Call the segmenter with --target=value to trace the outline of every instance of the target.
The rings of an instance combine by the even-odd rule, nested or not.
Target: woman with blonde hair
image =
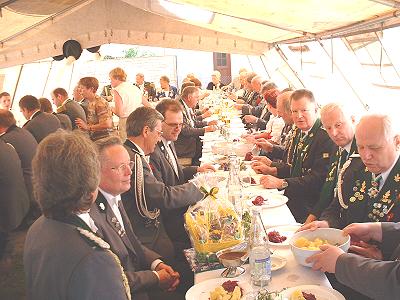
[[[117,67],[110,71],[109,76],[111,83],[113,98],[115,103],[115,107],[113,109],[113,113],[119,117],[119,134],[122,140],[126,140],[126,120],[130,113],[140,106],[150,106],[149,102],[148,102],[146,97],[142,96],[140,89],[136,86],[127,82],[127,75],[125,71],[121,68]]]

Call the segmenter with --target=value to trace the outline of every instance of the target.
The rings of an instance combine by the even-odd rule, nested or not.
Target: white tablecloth
[[[314,271],[310,268],[299,265],[295,260],[289,246],[271,246],[271,249],[274,253],[274,255],[278,255],[287,259],[287,263],[285,267],[272,273],[272,280],[268,288],[271,291],[280,290],[286,287],[290,287],[307,284],[318,285],[329,287],[331,286],[324,273],[318,271]],[[284,225],[297,224],[287,205],[283,205],[272,208],[264,208],[262,211],[262,216],[264,224],[268,227]],[[195,274],[195,284],[209,279],[221,277],[220,276],[222,269]],[[204,147],[205,151],[203,157],[206,162],[212,155],[209,151],[211,143],[215,142],[217,134],[215,133],[206,133],[204,140]],[[259,195],[264,196],[268,194],[268,191],[266,191],[259,186],[251,186],[243,189],[243,194]],[[234,279],[239,281],[243,279],[250,281],[250,277],[248,269],[249,265],[245,265],[246,273]]]

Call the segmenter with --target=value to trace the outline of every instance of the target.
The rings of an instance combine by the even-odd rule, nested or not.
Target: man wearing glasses
[[[124,147],[119,137],[113,136],[101,139],[95,142],[99,151],[100,171],[100,180],[97,198],[91,207],[90,214],[94,222],[94,226],[101,237],[110,244],[111,249],[119,258],[126,274],[132,295],[133,299],[149,299],[149,291],[161,293],[158,287],[166,291],[173,291],[179,283],[179,274],[161,260],[161,256],[153,251],[143,246],[135,235],[128,217],[121,201],[121,194],[129,190],[131,185],[130,180],[134,164],[130,159],[128,152]]]
[[[214,172],[215,168],[210,164],[206,164],[199,166],[193,166],[181,167],[178,162],[174,144],[178,137],[182,129],[183,119],[182,106],[177,100],[169,99],[165,99],[156,105],[156,110],[160,112],[164,118],[162,122],[162,134],[161,141],[157,143],[155,150],[150,156],[150,162],[153,167],[154,176],[165,184],[171,186],[183,185],[193,178],[193,175],[198,172],[205,172],[209,171]],[[183,216],[187,209],[187,206],[179,208],[166,210],[162,211],[163,222],[166,232],[173,243],[174,247],[176,260],[184,269],[179,269],[183,274],[185,269],[184,266],[188,269],[187,263],[183,255],[182,250],[192,247],[187,233],[184,227],[184,218]],[[193,278],[193,273],[185,276],[182,276],[184,284],[189,287],[194,283],[187,279]]]
[[[127,134],[128,138],[124,144],[130,156],[130,159],[135,162],[134,168],[131,177],[131,188],[128,192],[123,194],[122,197],[125,207],[136,234],[144,245],[166,257],[172,259],[174,258],[174,248],[164,229],[160,214],[167,210],[175,209],[185,207],[193,204],[202,199],[203,195],[197,187],[191,183],[186,183],[173,186],[158,180],[154,173],[157,170],[149,162],[148,157],[154,150],[158,142],[160,142],[163,134],[162,122],[164,118],[157,110],[147,107],[140,107],[130,114],[127,120]]]

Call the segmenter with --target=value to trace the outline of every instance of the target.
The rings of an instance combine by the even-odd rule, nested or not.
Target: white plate
[[[187,292],[185,298],[187,300],[209,300],[210,296],[210,292],[214,290],[217,286],[221,285],[226,281],[230,280],[233,281],[237,279],[233,278],[214,278],[216,279],[212,279],[204,281],[203,281],[191,287]],[[251,287],[249,283],[244,280],[239,280],[238,284],[242,289],[245,296],[250,290],[251,292]],[[245,299],[243,296],[241,298]]]
[[[271,255],[271,270],[274,271],[278,270],[282,268],[286,265],[287,261],[287,259],[283,257],[276,255]]]
[[[322,286],[314,285],[302,285],[300,286],[292,287],[285,290],[281,292],[279,296],[276,297],[276,300],[280,299],[284,300],[286,299],[290,299],[291,294],[298,289],[307,293],[311,293],[315,295],[316,299],[321,300],[345,300],[345,298],[342,294],[335,290],[334,289]]]
[[[274,194],[273,193],[266,195],[262,195],[265,200],[264,203],[259,207],[266,208],[270,208],[277,207],[283,205],[287,203],[288,199],[286,196],[279,194]],[[253,206],[255,205],[251,202],[257,197],[255,196],[246,201],[246,202],[249,207]]]
[[[269,232],[268,233],[275,230],[275,231],[279,232],[281,236],[286,236],[287,238],[286,240],[281,243],[275,243],[270,241],[269,244],[275,246],[290,246],[290,240],[294,234],[301,226],[301,224],[298,224],[294,225],[288,225],[278,226],[272,227],[267,230]]]

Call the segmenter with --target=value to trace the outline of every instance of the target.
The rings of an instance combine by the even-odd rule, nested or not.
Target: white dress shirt
[[[99,190],[103,195],[107,201],[113,212],[118,221],[123,229],[124,231],[125,229],[125,228],[120,211],[118,205],[119,201],[121,201],[121,197],[120,195],[114,196],[106,192],[100,188],[99,189]]]
[[[172,164],[175,174],[179,177],[178,169],[176,160],[174,155],[170,146],[171,142],[172,141],[167,141],[166,139],[162,137],[161,139],[164,146],[166,150],[167,154],[170,158],[170,160]]]
[[[76,215],[84,221],[92,231],[96,233],[98,230],[98,229],[95,224],[93,220],[89,214],[89,211],[82,213],[76,213]]]

